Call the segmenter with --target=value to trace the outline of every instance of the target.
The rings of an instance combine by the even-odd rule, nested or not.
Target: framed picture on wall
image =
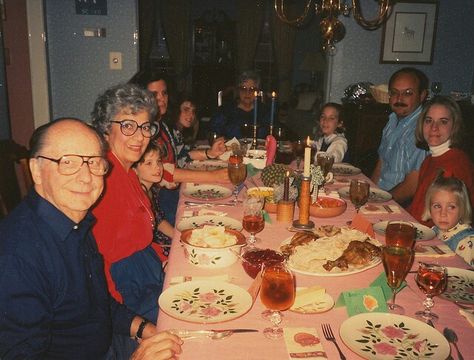
[[[438,4],[434,1],[399,1],[393,7],[391,15],[385,24],[383,30],[380,63],[406,63],[431,64],[433,54],[435,39],[437,20]]]

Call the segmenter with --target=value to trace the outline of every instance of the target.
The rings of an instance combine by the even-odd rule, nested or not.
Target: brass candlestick
[[[252,149],[257,149],[257,125],[253,125],[253,134],[252,145]]]
[[[299,219],[293,222],[293,227],[303,229],[314,229],[314,223],[309,220],[311,197],[310,191],[311,177],[306,177],[302,176],[301,187],[299,198]]]

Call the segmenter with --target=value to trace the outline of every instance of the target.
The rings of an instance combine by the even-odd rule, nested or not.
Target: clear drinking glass
[[[292,143],[292,147],[294,155],[296,159],[296,164],[297,168],[296,171],[298,172],[302,171],[300,169],[300,165],[303,158],[306,145],[305,141],[300,139]]]
[[[396,292],[406,277],[410,269],[413,262],[413,250],[407,247],[389,246],[384,246],[382,249],[382,260],[388,284],[392,291],[392,297],[391,301],[387,302],[388,308],[391,313],[400,314],[401,316],[405,312],[403,307],[395,303]]]
[[[234,191],[233,189],[234,197],[234,202],[237,203],[238,201],[238,187],[245,181],[247,173],[246,166],[243,162],[242,156],[236,155],[230,155],[228,163],[228,175],[231,182],[234,186]]]
[[[421,311],[417,311],[415,315],[426,322],[430,321],[434,322],[440,317],[431,311],[431,310],[434,305],[433,296],[439,295],[445,291],[447,284],[447,271],[445,267],[435,264],[420,263],[415,279],[418,286],[426,296],[423,305],[425,309]]]
[[[370,192],[370,184],[367,182],[362,180],[352,179],[350,183],[350,187],[349,191],[350,199],[354,206],[355,206],[356,212],[359,212],[360,207],[365,204],[368,200]]]
[[[413,224],[409,222],[401,221],[389,221],[385,230],[385,244],[388,246],[393,246],[408,247],[413,248],[415,244],[416,230]]]
[[[249,247],[254,247],[255,244],[259,239],[254,236],[263,230],[265,225],[263,213],[264,198],[256,196],[247,196],[243,204],[243,218],[242,223],[245,230],[251,234],[247,241]]]
[[[269,311],[264,311],[262,314],[263,317],[270,320],[274,326],[265,328],[263,332],[265,336],[271,339],[278,339],[282,337],[283,333],[283,329],[279,327],[282,320],[282,316],[281,311],[287,310],[294,304],[295,296],[295,281],[293,273],[288,268],[285,262],[281,262],[263,266],[262,280],[260,292],[260,298],[263,304]]]

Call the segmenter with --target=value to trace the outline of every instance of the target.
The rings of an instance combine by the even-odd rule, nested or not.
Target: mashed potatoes
[[[207,225],[202,228],[193,230],[189,239],[187,240],[190,245],[206,248],[220,248],[229,246],[237,244],[237,239],[235,235],[225,232],[225,227],[219,226],[211,226]]]

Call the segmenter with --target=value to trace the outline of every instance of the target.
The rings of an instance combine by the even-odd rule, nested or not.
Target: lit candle
[[[258,97],[258,93],[256,90],[254,93],[254,124],[252,125],[257,126],[257,109]]]
[[[284,188],[283,199],[284,201],[288,201],[289,199],[289,171],[287,171],[284,180]]]
[[[310,140],[309,136],[308,135],[304,155],[304,163],[303,176],[305,177],[309,177],[310,175],[311,154]]]
[[[271,108],[270,122],[270,126],[272,127],[274,123],[275,103],[276,97],[276,92],[273,91],[272,93]]]

